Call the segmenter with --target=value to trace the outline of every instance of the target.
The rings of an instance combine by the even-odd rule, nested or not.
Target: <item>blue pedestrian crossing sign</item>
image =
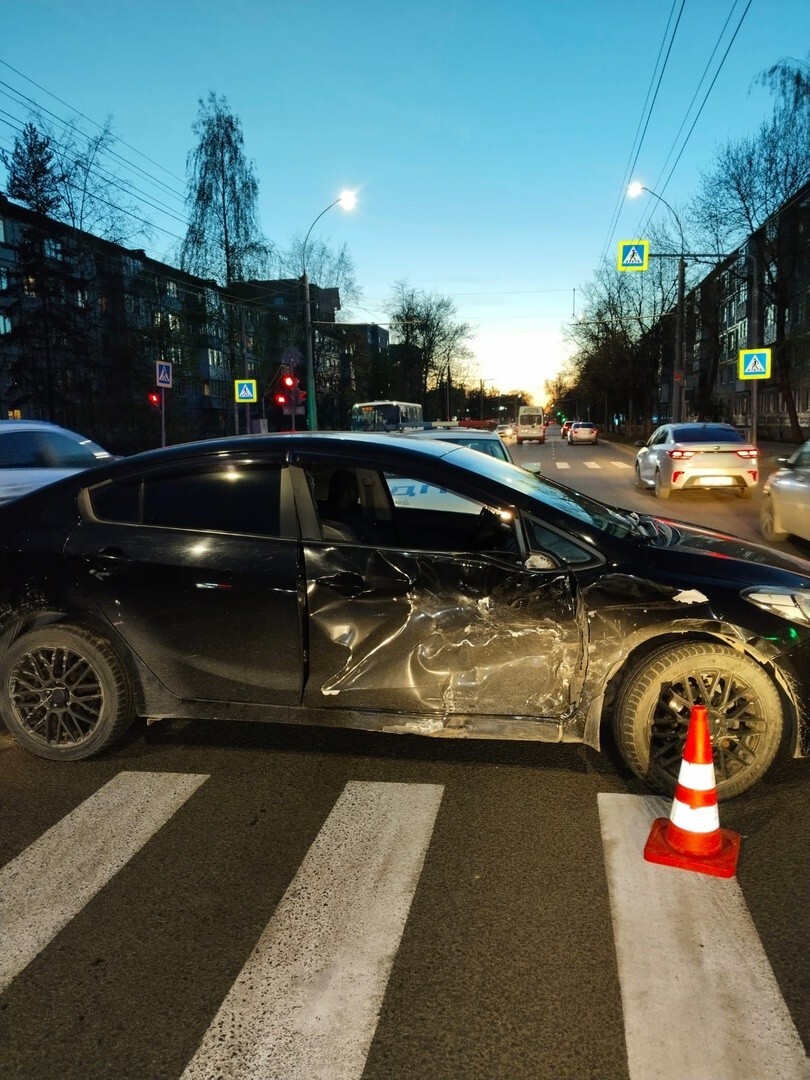
[[[617,267],[619,271],[647,271],[649,263],[649,241],[642,239],[620,241],[618,246]]]
[[[739,350],[738,378],[742,380],[749,379],[766,379],[771,377],[771,349],[766,348],[751,350]]]
[[[248,404],[257,402],[257,381],[254,379],[243,379],[234,381],[234,395],[236,403]]]
[[[163,388],[171,388],[173,384],[172,375],[172,362],[158,361],[155,363],[156,385]]]

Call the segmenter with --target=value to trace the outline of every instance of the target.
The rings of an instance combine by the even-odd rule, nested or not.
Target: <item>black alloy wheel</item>
[[[53,624],[33,631],[19,638],[0,659],[0,712],[11,734],[26,748],[39,756],[54,760],[78,760],[95,754],[117,739],[128,729],[134,718],[133,696],[129,681],[119,660],[107,642],[82,628]]]
[[[755,784],[773,763],[780,746],[784,724],[782,704],[776,686],[765,670],[752,660],[727,647],[709,642],[698,642],[673,648],[670,644],[651,654],[630,671],[617,697],[612,723],[618,747],[630,769],[655,790],[671,796],[677,783],[693,704],[706,705],[712,746],[718,798],[730,798],[743,792]]]

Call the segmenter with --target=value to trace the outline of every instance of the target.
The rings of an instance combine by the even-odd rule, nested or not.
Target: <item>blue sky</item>
[[[121,154],[170,186],[160,196],[176,217],[147,212],[155,224],[180,237],[186,162],[198,100],[213,89],[242,121],[246,148],[259,180],[261,225],[281,247],[307,227],[344,187],[358,190],[360,204],[352,214],[332,209],[312,235],[350,248],[365,299],[352,313],[356,320],[386,322],[385,303],[396,281],[453,298],[460,316],[475,327],[476,375],[505,391],[521,388],[537,394],[566,361],[561,331],[604,252],[612,258],[618,238],[636,236],[646,211],[643,200],[619,200],[668,21],[681,17],[633,175],[678,207],[691,196],[716,147],[726,139],[752,133],[770,108],[770,97],[752,83],[758,73],[787,56],[806,58],[810,49],[810,5],[801,0],[685,0],[650,0],[484,3],[479,0],[408,3],[305,0],[174,1],[6,0],[0,7],[0,146],[10,150],[16,126],[28,119],[20,94],[64,118],[71,108],[100,123],[111,114]],[[667,187],[662,186],[744,12],[742,23]],[[158,231],[146,250],[167,262],[176,239]],[[708,63],[708,76],[688,110]]]

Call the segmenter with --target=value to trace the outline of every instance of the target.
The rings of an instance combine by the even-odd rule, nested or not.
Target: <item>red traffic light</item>
[[[274,400],[276,404],[282,406],[288,404],[288,397],[286,394],[279,392],[274,395]]]
[[[152,391],[147,395],[147,399],[150,405],[154,408],[158,408],[161,402],[160,395],[156,392]]]
[[[298,387],[299,383],[298,378],[291,374],[287,374],[282,377],[281,382],[284,387],[289,390],[292,390]]]

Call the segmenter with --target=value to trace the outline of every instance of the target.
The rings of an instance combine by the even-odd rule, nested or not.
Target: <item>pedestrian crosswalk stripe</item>
[[[633,466],[626,462],[622,461],[611,461],[610,464],[620,469],[631,469]]]
[[[384,993],[430,840],[443,791],[439,785],[354,782],[348,783],[182,1076],[182,1080],[257,1080],[360,1080],[377,1023]]]
[[[570,463],[566,462],[556,462],[556,467],[559,469],[570,469]]]
[[[177,811],[208,777],[190,774],[121,772],[0,870],[0,924],[3,928],[3,946],[0,952],[0,991],[5,988]]]
[[[800,1080],[808,1075],[803,1045],[783,999],[736,879],[726,880],[644,862],[642,852],[653,818],[669,814],[666,800],[629,795],[599,793],[598,801],[623,1008],[630,1080]]]
[[[587,468],[592,469],[601,469],[602,466],[596,462],[592,461],[585,461],[584,463]]]

